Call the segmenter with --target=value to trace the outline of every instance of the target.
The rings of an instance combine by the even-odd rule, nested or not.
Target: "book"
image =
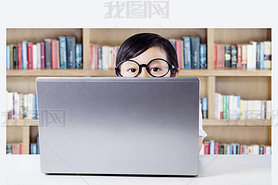
[[[177,39],[175,43],[176,53],[177,54],[178,64],[179,68],[182,68],[183,59],[182,54],[183,56],[182,45],[182,40],[181,39]]]
[[[82,45],[80,44],[76,44],[76,49],[75,47],[76,53],[76,69],[82,69],[83,68],[82,57]]]
[[[225,53],[224,45],[217,45],[217,68],[219,69],[223,69],[224,67],[225,59],[224,61]]]
[[[36,56],[37,60],[37,68],[40,69],[41,69],[41,43],[37,43],[37,58]]]
[[[224,67],[226,68],[230,68],[231,66],[231,45],[226,45],[224,46],[225,60]]]
[[[206,54],[207,56],[206,50],[207,52],[206,45],[202,44],[200,46],[200,69],[206,69],[207,67],[207,59]]]
[[[102,46],[102,69],[104,70],[108,70],[108,46]]]
[[[242,68],[243,69],[247,69],[247,45],[242,45],[242,66],[241,64]]]
[[[33,60],[33,69],[37,69],[38,67],[37,52],[37,45],[36,44],[33,44],[32,48],[33,46],[33,49],[32,56],[33,54],[32,58],[33,56],[32,62]]]
[[[9,52],[10,50],[9,56],[10,62],[9,60],[10,65],[10,69],[14,69],[14,64],[13,59],[14,61],[13,56],[14,58],[13,51],[13,45],[9,45]]]
[[[237,68],[240,69],[242,68],[242,46],[243,45],[239,44],[237,46]]]
[[[51,63],[52,69],[58,69],[58,64],[59,66],[57,58],[58,54],[57,52],[58,48],[58,41],[56,40],[51,40]]]
[[[6,147],[6,154],[12,154],[12,144],[7,144]]]
[[[30,146],[30,153],[31,155],[36,154],[37,154],[37,144],[35,143],[31,143]]]
[[[45,42],[41,42],[40,47],[41,45],[41,53],[40,51],[41,57],[41,69],[45,69],[46,67],[46,63],[45,58],[46,60],[45,55]]]
[[[67,69],[67,58],[66,47],[67,49],[66,44],[66,37],[62,36],[60,36],[58,37],[59,45],[59,61],[60,69]]]
[[[27,44],[27,61],[28,69],[33,69],[33,43],[29,42]]]
[[[214,69],[217,69],[217,44],[214,44]]]
[[[208,98],[201,98],[201,102],[202,108],[201,107],[202,113],[202,118],[204,119],[208,119]]]
[[[52,67],[52,60],[51,62],[52,57],[50,56],[52,56],[51,51],[51,39],[46,39],[44,40],[45,44],[45,68],[47,69],[51,69]]]
[[[208,141],[204,141],[204,154],[210,154],[210,142]]]
[[[18,95],[19,99],[19,119],[22,119],[20,120],[24,119],[24,105],[23,100],[24,102],[24,96],[23,98],[24,94],[23,93],[19,93]]]
[[[259,69],[264,69],[264,42],[260,42],[259,57]]]
[[[256,69],[260,69],[260,47],[261,43],[260,42],[256,42]]]
[[[75,37],[66,37],[66,44],[67,60],[68,69],[75,69],[75,47],[76,41]]]
[[[24,119],[27,119],[28,115],[27,117],[28,113],[28,94],[24,94],[23,97],[23,111],[24,109],[23,114]]]
[[[200,38],[198,37],[191,37],[191,69],[199,69],[200,67],[200,57],[199,59],[200,53]]]
[[[17,51],[18,51],[17,55],[18,59],[18,69],[22,69],[22,46],[23,45],[19,44],[17,46]]]
[[[102,63],[103,65],[102,52],[102,48],[100,45],[98,48],[98,69],[103,69]]]
[[[215,153],[215,141],[214,140],[210,140],[210,146],[209,144],[210,149],[209,152],[210,150],[209,154],[211,155],[214,155]]]
[[[271,69],[271,55],[272,57],[271,48],[271,41],[264,41],[264,69]]]
[[[237,68],[237,61],[238,63],[237,58],[237,46],[235,45],[231,45],[231,67],[233,68]]]
[[[22,45],[21,43],[22,47],[22,69],[27,69],[28,67],[27,52],[27,41],[22,41]]]
[[[18,50],[17,45],[13,45],[13,51],[12,49],[13,55],[13,67],[14,69],[18,69]]]
[[[185,37],[184,35],[183,40],[183,47],[184,63],[184,68],[187,69],[191,69],[191,42],[190,37]]]

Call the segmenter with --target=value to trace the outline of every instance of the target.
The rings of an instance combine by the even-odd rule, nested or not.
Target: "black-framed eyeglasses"
[[[147,71],[151,76],[156,77],[162,77],[166,75],[167,75],[170,70],[171,69],[175,69],[175,67],[174,65],[170,65],[168,61],[164,59],[160,58],[155,58],[148,62],[148,64],[140,64],[137,62],[133,60],[128,60],[121,62],[117,65],[115,69],[118,76],[127,77],[137,77],[142,71],[142,67],[145,67]]]

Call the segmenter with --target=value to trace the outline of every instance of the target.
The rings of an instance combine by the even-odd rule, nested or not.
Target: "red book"
[[[56,40],[51,40],[51,61],[52,69],[58,69],[58,62],[57,58],[58,54],[57,52],[58,48],[57,43],[58,45],[58,41]]]
[[[205,141],[204,144],[204,154],[210,154],[210,145],[209,141]]]
[[[89,48],[90,46],[89,52],[90,50],[89,55],[89,69],[93,69],[93,46],[91,43],[90,45]]]
[[[20,147],[20,154],[23,154],[23,144],[21,142]]]
[[[240,69],[242,68],[242,45],[237,45],[237,68]]]
[[[222,69],[224,69],[224,54],[225,50],[224,49],[224,45],[217,45],[217,68]]]
[[[219,143],[216,143],[215,146],[215,154],[219,154]]]
[[[13,144],[12,147],[12,154],[20,154],[20,145],[18,144]]]
[[[217,44],[215,44],[214,47],[214,68],[217,69]]]
[[[223,111],[220,111],[220,119],[223,119]]]
[[[27,61],[28,69],[33,69],[33,43],[29,42],[27,44]]]
[[[178,65],[181,70],[182,66],[182,61],[183,63],[182,58],[182,53],[181,44],[182,46],[181,41],[183,40],[176,40],[175,45],[176,52],[178,61]]]
[[[22,49],[21,44],[18,44],[18,69],[22,69]]]

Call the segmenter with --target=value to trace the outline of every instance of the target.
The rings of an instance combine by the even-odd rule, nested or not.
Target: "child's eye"
[[[151,71],[152,72],[156,72],[160,71],[160,68],[154,67],[156,68],[151,68],[150,72]]]
[[[136,70],[135,68],[132,68],[128,69],[128,73],[129,72],[133,73],[137,71]]]

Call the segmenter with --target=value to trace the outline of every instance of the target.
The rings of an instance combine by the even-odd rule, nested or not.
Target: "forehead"
[[[162,58],[166,60],[167,60],[166,54],[165,54],[163,50],[158,47],[152,47],[150,48],[141,54],[136,57],[132,58],[129,58],[133,60],[134,60],[140,64],[146,64],[151,60],[155,58]]]

